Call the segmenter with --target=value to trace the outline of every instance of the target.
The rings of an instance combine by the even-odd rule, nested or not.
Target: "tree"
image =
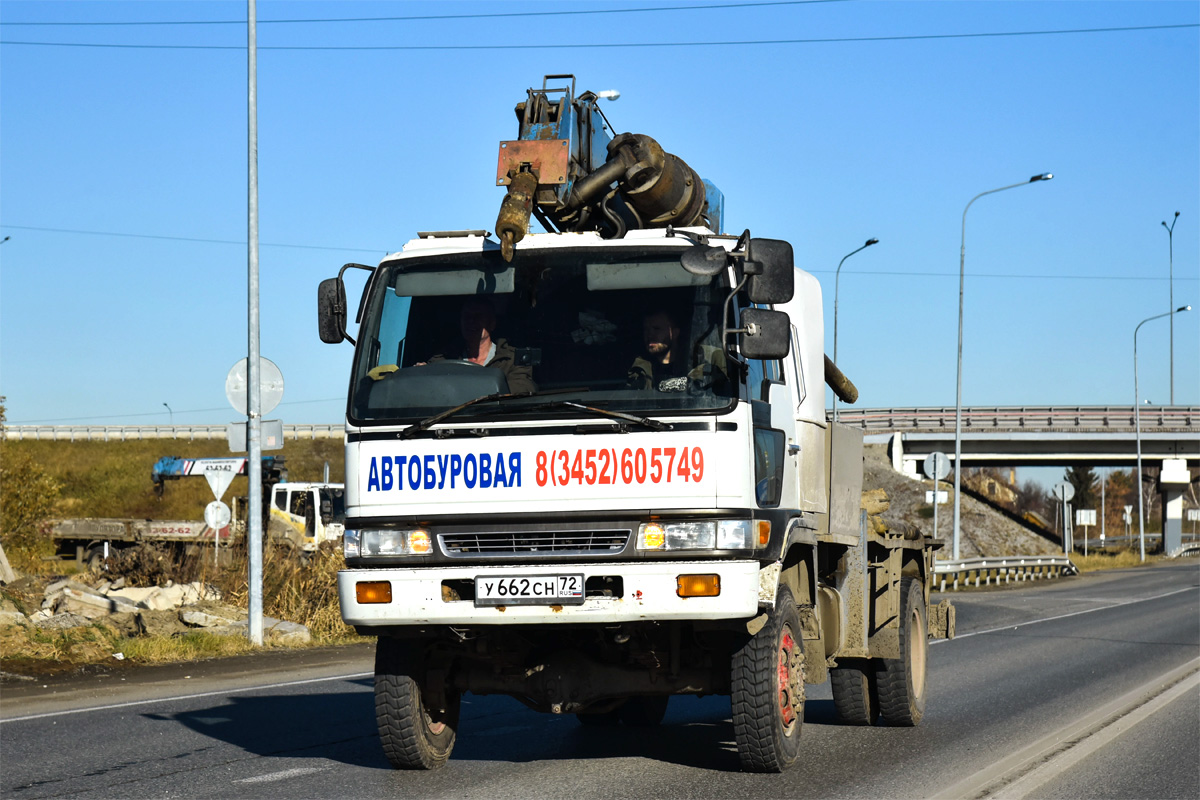
[[[4,443],[3,428],[5,419],[4,398],[0,395],[0,536],[9,549],[15,551],[29,551],[37,545],[39,526],[50,515],[62,486],[27,453],[15,451]]]
[[[1091,466],[1071,466],[1066,469],[1064,479],[1076,490],[1071,502],[1073,509],[1095,509],[1098,498],[1096,488],[1097,479],[1094,470]]]

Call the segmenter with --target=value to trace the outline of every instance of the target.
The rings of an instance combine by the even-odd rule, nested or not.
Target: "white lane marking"
[[[267,689],[280,688],[326,682],[349,680],[373,676],[372,672],[364,672],[318,678],[259,685],[243,688],[190,694],[104,705],[92,707],[51,712],[0,719],[0,725],[15,722],[46,718],[113,709],[210,697],[239,694]]]
[[[1163,598],[1184,592],[1195,591],[1198,587],[1192,586],[1148,597],[1134,599],[1097,607],[1008,625],[956,635],[953,639],[939,639],[930,641],[930,645],[934,645],[1000,631],[1014,630],[1021,627],[1080,615],[1094,612]]]
[[[1003,787],[991,796],[1001,800],[1022,800],[1041,788],[1051,780],[1067,772],[1089,756],[1116,740],[1135,726],[1183,696],[1200,687],[1200,671],[1192,674],[1155,698],[1053,756],[1047,761]]]
[[[1061,728],[1051,732],[1025,747],[975,773],[932,795],[933,800],[958,800],[983,797],[1012,785],[1058,755],[1067,753],[1074,745],[1084,742],[1091,736],[1113,726],[1136,711],[1183,682],[1188,689],[1193,685],[1189,679],[1200,667],[1200,659],[1193,659],[1090,712]],[[1155,704],[1148,714],[1160,707]],[[1119,730],[1112,735],[1119,735]]]
[[[236,780],[234,783],[241,783],[248,784],[273,782],[315,773],[327,770],[330,767],[300,767],[248,778]]]

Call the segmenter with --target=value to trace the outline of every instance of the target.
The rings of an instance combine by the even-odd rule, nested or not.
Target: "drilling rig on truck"
[[[801,759],[805,685],[830,680],[838,714],[847,724],[916,726],[926,709],[927,640],[953,634],[953,607],[929,605],[936,542],[916,531],[870,526],[862,509],[863,433],[826,419],[823,384],[850,403],[858,392],[824,354],[821,290],[816,278],[797,267],[788,241],[723,232],[723,198],[716,186],[647,135],[614,132],[591,92],[576,95],[573,76],[549,76],[516,107],[518,137],[500,144],[496,182],[507,188],[493,234],[479,229],[423,233],[375,266],[349,264],[317,290],[321,340],[355,343],[346,417],[346,566],[337,579],[343,618],[361,634],[378,637],[375,667],[376,717],[385,754],[396,768],[429,769],[445,765],[455,745],[462,694],[506,694],[541,712],[575,715],[582,725],[657,725],[675,695],[728,694],[740,763],[747,771],[780,772]],[[348,268],[369,272],[351,336],[344,280]]]

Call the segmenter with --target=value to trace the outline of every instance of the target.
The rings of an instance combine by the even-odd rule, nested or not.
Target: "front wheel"
[[[459,717],[461,694],[441,686],[445,700],[445,708],[431,709],[425,703],[423,690],[428,679],[418,646],[381,636],[377,644],[375,670],[375,695],[376,717],[381,743],[388,761],[397,769],[434,769],[445,765],[455,744]]]
[[[876,674],[880,707],[880,715],[885,724],[892,726],[914,727],[920,724],[926,705],[926,671],[928,640],[927,612],[922,583],[918,578],[906,577],[901,580],[900,591],[901,615],[899,633],[900,658],[884,659]]]
[[[742,769],[754,772],[781,772],[794,764],[798,757],[805,699],[802,634],[797,608],[790,590],[781,585],[766,625],[732,655],[732,707],[735,738]]]

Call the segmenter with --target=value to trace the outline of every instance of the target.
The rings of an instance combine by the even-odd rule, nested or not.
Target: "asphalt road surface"
[[[780,776],[739,773],[727,697],[674,698],[661,729],[583,728],[572,718],[537,714],[507,698],[466,696],[457,748],[446,768],[428,773],[390,770],[376,742],[370,675],[372,648],[362,646],[125,671],[109,676],[4,685],[0,698],[0,796],[12,800],[67,797],[496,798],[886,797],[1200,798],[1200,563],[1193,561],[1028,584],[1019,588],[957,594],[958,638],[931,647],[928,708],[923,725],[917,729],[855,728],[837,725],[827,684],[810,688],[804,721],[804,754],[796,768]]]

